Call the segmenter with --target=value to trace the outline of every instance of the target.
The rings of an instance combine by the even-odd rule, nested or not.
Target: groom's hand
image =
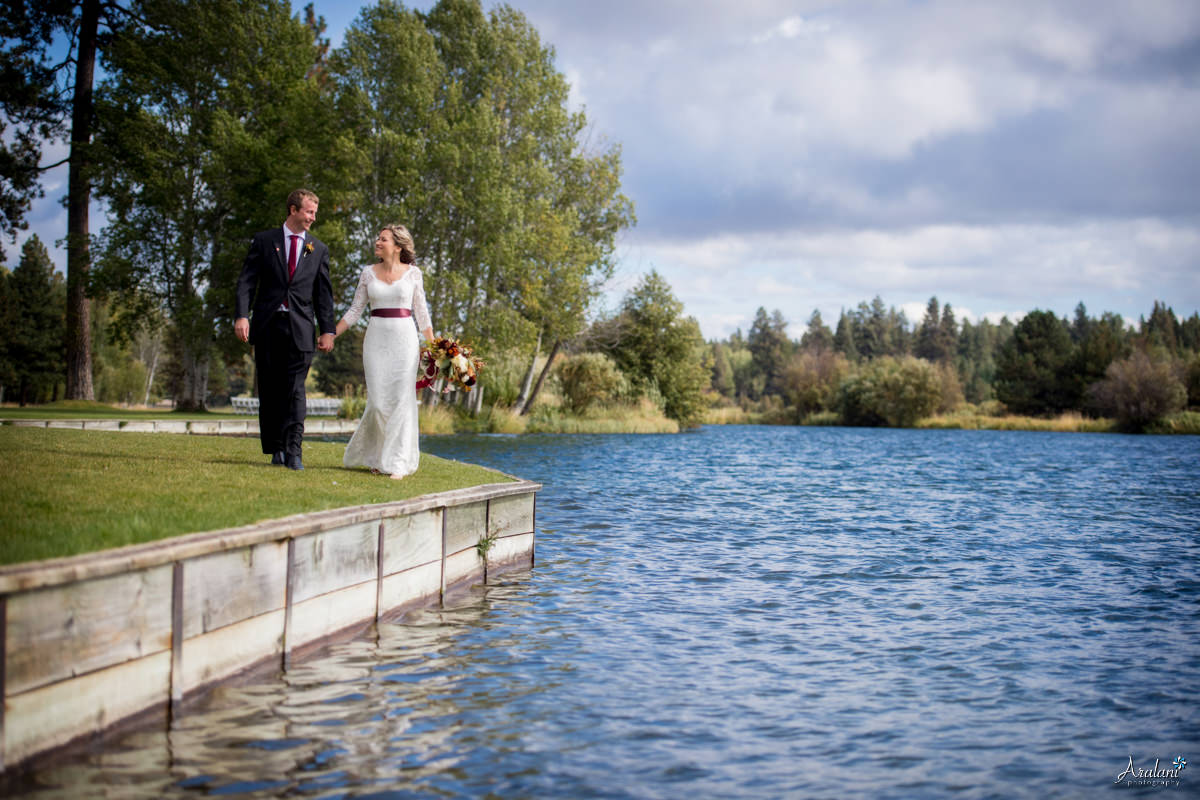
[[[325,352],[332,352],[334,345],[334,335],[331,333],[324,333],[319,336],[317,346],[320,351]]]
[[[248,318],[244,317],[240,317],[235,320],[234,329],[236,337],[243,342],[248,342],[248,340],[250,325]]]

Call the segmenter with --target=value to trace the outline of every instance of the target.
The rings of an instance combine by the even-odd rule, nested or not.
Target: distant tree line
[[[1033,310],[1015,324],[1006,317],[997,322],[961,320],[935,297],[931,298],[921,321],[911,326],[903,312],[886,306],[880,297],[843,312],[832,329],[815,310],[799,340],[790,337],[782,313],[759,308],[747,334],[739,330],[727,339],[709,343],[710,391],[716,402],[764,413],[778,421],[800,422],[818,416],[855,425],[910,425],[922,416],[953,410],[965,402],[1022,415],[1045,416],[1071,412],[1115,418],[1124,426],[1135,430],[1162,416],[1200,404],[1200,313],[1181,320],[1162,302],[1132,330],[1113,312],[1092,318],[1080,302],[1072,318],[1061,318],[1049,311]]]

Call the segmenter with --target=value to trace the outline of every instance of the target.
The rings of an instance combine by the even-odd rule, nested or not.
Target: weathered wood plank
[[[487,501],[446,508],[446,554],[453,554],[468,548],[473,548],[486,533]]]
[[[91,579],[160,565],[270,541],[308,534],[361,522],[411,514],[442,507],[454,507],[517,494],[533,494],[542,486],[532,482],[515,480],[511,482],[489,484],[393,502],[342,508],[297,515],[235,528],[184,535],[164,540],[77,556],[0,567],[0,594],[9,594],[65,583]]]
[[[489,568],[502,568],[521,563],[530,563],[533,555],[534,541],[534,533],[527,533],[498,538],[493,542],[488,554],[488,560]]]
[[[287,545],[285,541],[276,541],[187,560],[184,564],[184,637],[191,638],[237,622],[283,608],[285,600],[287,569]]]
[[[375,615],[376,597],[376,583],[372,580],[354,586],[320,595],[294,605],[291,621],[292,629],[288,634],[287,647],[298,648],[350,626],[373,620]]]
[[[72,679],[8,697],[4,745],[6,763],[12,765],[40,751],[65,744],[76,737],[96,731],[160,703],[165,709],[169,693],[170,650],[164,651]]]
[[[416,514],[384,520],[384,544],[383,575],[390,575],[420,565],[439,560],[441,556],[441,509],[434,509]]]
[[[477,579],[482,581],[483,573],[483,562],[473,546],[471,549],[447,556],[445,563],[445,586],[449,587],[464,581]]]
[[[13,595],[8,599],[6,642],[6,690],[9,696],[68,678],[170,649],[173,572],[170,564],[147,570]]]
[[[400,607],[428,598],[436,598],[441,588],[441,566],[440,560],[387,576],[383,579],[380,597],[381,617]]]
[[[488,528],[489,535],[502,536],[528,533],[534,531],[534,506],[535,496],[531,494],[496,498],[490,501]]]
[[[301,537],[295,540],[295,561],[293,565],[293,603],[298,604],[313,597],[376,578],[377,570],[378,522],[365,522]]]
[[[280,609],[225,626],[214,631],[185,640],[183,644],[183,659],[182,692],[190,692],[234,674],[270,656],[280,656],[283,644],[284,611]]]

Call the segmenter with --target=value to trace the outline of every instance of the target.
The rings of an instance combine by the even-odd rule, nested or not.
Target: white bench
[[[342,400],[337,398],[311,398],[306,401],[307,413],[316,416],[336,416],[341,407]],[[230,399],[234,412],[238,414],[257,414],[260,400],[256,397],[235,397]]]

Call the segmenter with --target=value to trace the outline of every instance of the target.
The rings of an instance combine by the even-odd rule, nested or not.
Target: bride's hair
[[[415,263],[415,246],[413,238],[411,234],[405,226],[398,224],[391,224],[384,226],[383,230],[390,231],[394,244],[400,249],[400,263],[411,264]]]

